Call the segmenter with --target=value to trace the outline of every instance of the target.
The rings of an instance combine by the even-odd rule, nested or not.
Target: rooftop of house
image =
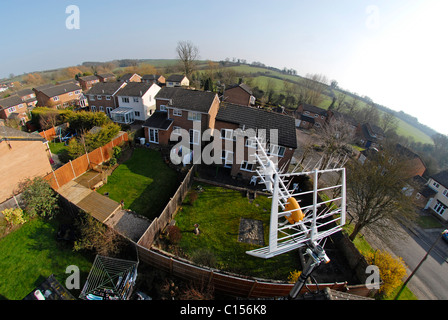
[[[151,117],[147,119],[143,125],[143,127],[155,128],[158,129],[167,130],[173,122],[173,120],[168,118],[167,116],[167,112],[163,111],[157,111],[153,113]]]
[[[15,92],[16,95],[20,97],[23,97],[29,95],[33,95],[35,94],[33,90],[31,89],[25,89]]]
[[[229,86],[226,90],[230,90],[236,88],[240,88],[242,89],[249,94],[252,95],[253,93],[250,87],[247,85],[243,83],[239,84],[237,84]]]
[[[237,124],[241,128],[258,130],[261,129],[266,129],[266,134],[269,135],[271,129],[278,130],[278,141],[279,145],[296,149],[297,147],[295,119],[291,116],[269,111],[262,109],[232,104],[228,103],[224,103],[220,108],[215,120]]]
[[[103,73],[101,74],[97,74],[98,77],[105,78],[111,78],[116,76],[112,73]]]
[[[28,141],[42,141],[42,142],[46,141],[42,136],[37,133],[30,133],[9,127],[5,126],[0,126],[0,142],[7,140],[12,140],[21,141],[19,140]]]
[[[156,81],[161,77],[160,75],[152,74],[147,74],[142,76],[142,80],[151,80]]]
[[[321,108],[316,106],[304,103],[302,105],[304,111],[308,111],[317,114],[324,115],[326,116],[327,114],[327,110]]]
[[[173,82],[180,82],[186,77],[185,75],[177,74],[172,74],[174,75],[170,75],[166,80],[166,81]]]
[[[440,184],[447,188],[448,188],[448,170],[444,170],[430,177],[436,181]]]
[[[160,90],[156,96],[156,99],[162,99],[170,101],[168,105],[170,107],[205,113],[208,113],[216,97],[216,93],[203,91],[193,90],[177,87],[171,88],[165,87]]]
[[[12,95],[12,96],[2,99],[0,99],[0,109],[4,108],[3,109],[19,105],[23,103],[23,101],[20,97],[16,95]]]
[[[101,82],[96,84],[84,94],[89,95],[112,95],[116,93],[120,88],[121,86],[125,85],[127,85],[122,82]]]
[[[118,91],[116,95],[119,96],[127,96],[142,97],[152,86],[157,84],[148,83],[136,82],[129,82],[129,83]]]
[[[77,85],[73,83],[63,83],[65,84],[53,85],[46,85],[34,88],[35,90],[40,92],[47,96],[48,97],[52,97],[64,94],[70,92],[81,90],[81,88]]]
[[[91,76],[87,76],[79,77],[80,80],[85,81],[92,81],[99,80],[97,76],[93,75],[89,75]]]
[[[136,75],[141,78],[141,76],[135,73],[127,73],[123,75],[119,78],[119,81],[127,81],[131,79],[134,75]]]

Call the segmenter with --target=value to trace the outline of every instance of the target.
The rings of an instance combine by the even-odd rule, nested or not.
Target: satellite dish
[[[298,165],[291,173],[280,173],[272,158],[268,156],[262,143],[254,136],[257,146],[255,157],[259,166],[256,172],[265,186],[267,191],[272,194],[272,200],[270,221],[269,240],[269,246],[245,252],[252,256],[267,259],[304,247],[310,258],[299,279],[290,294],[290,298],[295,298],[300,291],[307,278],[318,265],[323,262],[328,263],[329,259],[320,243],[325,238],[340,231],[346,220],[346,173],[344,167],[336,168],[341,163],[345,164],[347,160],[332,162],[333,168],[320,168],[322,161],[313,169],[308,171],[297,171]],[[290,185],[293,179],[301,176],[308,176],[313,182],[312,190],[301,191],[299,186],[293,186],[291,190]],[[338,176],[335,184],[319,189],[319,179],[329,174]],[[300,202],[305,196],[312,197],[311,203],[300,207]],[[321,200],[320,194],[324,191],[338,191],[329,193],[335,195],[330,197],[326,195],[325,200]]]

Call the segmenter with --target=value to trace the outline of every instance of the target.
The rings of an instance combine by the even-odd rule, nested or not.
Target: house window
[[[140,117],[140,112],[138,111],[134,111],[134,113],[136,117]]]
[[[250,163],[247,161],[243,161],[241,164],[241,165],[240,169],[244,171],[248,171],[253,172],[255,167],[255,164],[254,163]]]
[[[139,98],[138,97],[135,97],[134,96],[133,101],[138,103],[139,102]]]
[[[71,96],[73,95],[73,92],[69,92],[68,95]]]
[[[173,115],[176,116],[182,116],[182,110],[174,108],[173,111]]]
[[[435,181],[434,181],[432,185],[436,188],[438,189],[440,185],[440,184]]]
[[[437,201],[437,203],[434,208],[434,211],[439,214],[441,215],[445,214],[444,213],[447,208],[444,204],[439,201]]]
[[[309,115],[311,113],[309,111],[305,111],[304,113],[305,115]]]
[[[247,138],[245,146],[248,147],[252,148],[256,148],[257,147],[257,143],[255,138]]]
[[[280,146],[271,144],[273,145],[270,146],[270,154],[276,156],[283,157],[285,152],[285,147]]]
[[[122,102],[125,103],[129,103],[129,98],[127,97],[122,97]]]
[[[175,126],[173,126],[173,131],[172,133],[176,135],[181,135],[181,127]]]
[[[224,160],[224,167],[229,168],[231,168],[233,163],[233,152],[223,150],[222,153],[221,159]]]
[[[99,109],[100,112],[104,112],[104,107],[102,106],[100,106]]]
[[[106,107],[106,113],[110,118],[111,116],[111,111],[114,110],[110,107]]]
[[[93,95],[91,95],[89,96],[91,101],[95,101],[95,96]]]
[[[201,121],[201,114],[196,112],[188,112],[188,120],[197,121]]]
[[[166,105],[160,105],[160,111],[167,111]]]
[[[149,142],[153,143],[157,143],[158,144],[159,142],[158,129],[153,129],[149,128]]]
[[[78,89],[76,92],[75,90],[75,94],[78,94],[76,95],[80,94],[80,92]]]
[[[16,111],[16,107],[14,106],[12,107],[11,107],[7,109],[9,113],[15,112]]]
[[[111,100],[111,96],[106,96],[106,100]]]
[[[199,145],[200,141],[200,133],[199,131],[190,129],[189,131],[190,137],[190,143],[192,144]]]
[[[52,98],[54,102],[55,101],[58,101],[60,99],[58,98],[60,97],[56,96]]]
[[[235,141],[236,140],[236,136],[234,136],[234,133],[232,129],[222,129],[221,132],[221,137],[222,139]]]
[[[102,100],[102,96],[101,95],[97,95],[97,100]]]
[[[91,106],[91,110],[92,112],[96,112],[96,106]]]
[[[448,198],[448,189],[445,189],[442,194],[446,197]]]

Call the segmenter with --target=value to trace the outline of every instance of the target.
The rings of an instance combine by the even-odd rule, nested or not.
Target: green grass
[[[52,154],[56,154],[58,155],[62,153],[66,150],[67,150],[67,147],[64,142],[49,142],[49,144],[50,150]]]
[[[281,280],[287,280],[290,272],[301,268],[296,254],[291,253],[285,254],[266,260],[250,256],[245,252],[261,247],[238,241],[240,218],[259,220],[263,222],[264,237],[265,245],[268,244],[269,223],[271,200],[263,196],[258,196],[251,204],[245,195],[238,191],[202,184],[204,191],[199,193],[197,200],[191,206],[188,195],[183,205],[175,217],[176,225],[180,228],[182,235],[179,245],[183,253],[190,257],[200,250],[206,248],[214,255],[218,268],[231,272],[251,276]],[[195,224],[199,224],[200,234],[196,236],[193,232]]]
[[[108,180],[107,184],[100,188],[98,192],[102,194],[108,192],[110,198],[118,202],[124,199],[125,208],[147,217],[152,218],[158,217],[166,205],[179,186],[176,172],[170,168],[163,160],[161,154],[157,151],[148,149],[138,148],[133,151],[132,158],[117,167]]]
[[[21,227],[0,240],[0,299],[18,300],[22,299],[33,290],[44,280],[53,274],[60,283],[65,287],[65,281],[69,274],[65,274],[66,267],[70,265],[74,265],[78,266],[81,272],[81,289],[86,279],[92,265],[93,260],[78,252],[73,252],[71,248],[66,244],[56,242],[57,225],[56,221],[48,222],[38,219],[33,219],[25,224]],[[79,294],[79,291],[72,292],[76,298]]]

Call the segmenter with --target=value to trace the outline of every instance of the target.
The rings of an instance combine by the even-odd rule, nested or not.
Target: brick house
[[[362,146],[366,148],[377,148],[385,138],[385,135],[383,130],[377,126],[367,123],[359,124],[356,130],[356,134],[358,138],[358,143]]]
[[[238,85],[234,85],[228,88],[224,91],[222,101],[224,102],[241,105],[249,106],[253,106],[255,103],[255,98],[250,87],[243,83]]]
[[[22,99],[22,101],[26,103],[27,107],[31,108],[31,109],[35,107],[37,105],[37,101],[35,92],[31,89],[26,89],[15,92],[17,93],[14,94],[18,96]]]
[[[82,97],[82,89],[78,85],[71,83],[66,83],[68,84],[52,85],[51,84],[33,88],[36,95],[37,103],[38,106],[45,106],[55,108],[64,108],[73,105],[79,105]]]
[[[445,170],[434,175],[429,178],[427,185],[433,192],[431,197],[426,205],[425,209],[430,209],[437,214],[437,216],[445,221],[448,221],[448,170]]]
[[[189,85],[189,80],[185,75],[177,74],[172,74],[174,75],[170,75],[166,80],[166,86],[169,87],[188,87]]]
[[[156,101],[155,97],[161,89],[157,84],[137,82],[129,82],[119,90],[116,94],[118,104],[118,108],[111,111],[111,119],[116,122],[121,123],[130,124],[136,120],[145,121],[153,114],[156,109]]]
[[[14,95],[0,100],[0,119],[9,120],[15,120],[20,121],[21,125],[25,125],[25,122],[29,120],[26,112],[28,110],[27,105],[19,96]]]
[[[291,116],[256,108],[239,105],[224,103],[220,108],[216,117],[216,121],[215,128],[221,132],[222,146],[222,153],[223,167],[230,169],[231,176],[240,176],[245,179],[249,179],[256,174],[255,169],[257,166],[254,156],[257,150],[256,146],[253,140],[248,137],[244,137],[244,159],[237,159],[236,156],[237,149],[236,144],[239,138],[235,134],[237,129],[247,130],[252,129],[267,145],[266,150],[272,155],[278,157],[278,168],[287,167],[290,163],[297,146],[295,119]],[[225,146],[229,146],[229,142],[232,147],[230,149]],[[265,134],[261,133],[265,130]]]
[[[90,76],[79,77],[78,80],[78,81],[83,90],[86,91],[90,89],[95,84],[100,82],[100,80],[97,76],[94,75]]]
[[[118,106],[117,96],[116,95],[120,89],[121,89],[128,84],[125,82],[100,82],[95,85],[89,90],[85,94],[88,100],[90,111],[97,112],[95,111],[105,112],[111,118],[111,111],[117,108]]]
[[[112,73],[101,73],[103,74],[98,74],[96,75],[98,78],[100,82],[111,82],[116,81],[116,76]]]
[[[47,141],[38,134],[33,134],[0,125],[0,169],[2,177],[0,180],[0,203],[12,197],[20,183],[27,178],[42,177],[52,172],[50,161],[50,156],[47,150],[49,149]]]
[[[295,118],[297,119],[296,123],[297,127],[308,129],[312,128],[313,126],[317,128],[322,127],[327,121],[328,115],[327,110],[311,105],[302,103],[298,107],[294,114]]]
[[[174,129],[179,128],[187,130],[190,134],[190,140],[192,144],[201,145],[200,136],[207,129],[214,129],[215,125],[215,118],[219,108],[219,99],[216,93],[185,89],[180,87],[173,88],[167,87],[163,87],[156,96],[156,112],[145,122],[143,126],[145,133],[146,141],[153,144],[168,146],[177,142],[170,143],[170,136]]]
[[[161,75],[150,74],[148,75],[143,75],[141,79],[141,82],[150,83],[155,83],[160,86],[164,86],[166,83],[166,78]]]
[[[122,75],[118,80],[118,81],[125,82],[141,82],[141,76],[135,73],[129,73]]]

